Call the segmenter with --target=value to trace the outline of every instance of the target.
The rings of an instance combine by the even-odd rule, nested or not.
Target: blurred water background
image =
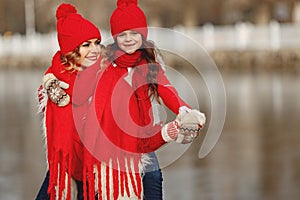
[[[150,37],[166,50],[176,49],[183,54],[198,56],[200,60],[211,57],[218,69],[224,84],[226,99],[226,118],[220,138],[211,152],[205,158],[199,159],[198,154],[208,127],[204,127],[203,134],[172,163],[168,164],[169,158],[174,156],[179,147],[164,148],[158,152],[160,162],[163,168],[165,200],[174,200],[297,200],[300,196],[300,137],[299,133],[300,105],[300,53],[299,49],[300,41],[300,4],[298,0],[284,1],[275,0],[249,1],[208,1],[200,7],[200,1],[185,1],[188,9],[177,8],[177,12],[190,13],[184,17],[186,24],[176,25],[176,20],[182,16],[176,13],[175,4],[164,3],[170,7],[161,6],[158,8],[168,10],[169,16],[152,9],[160,3],[154,0],[150,9],[150,3],[141,4],[147,13],[155,11],[157,15],[149,19],[151,24],[163,27],[170,22],[168,26],[174,35],[150,34]],[[36,91],[40,83],[42,75],[50,63],[52,54],[57,50],[56,34],[53,30],[54,11],[58,1],[36,1],[36,15],[35,22],[46,21],[41,25],[35,26],[42,31],[35,31],[31,11],[34,1],[26,0],[27,10],[26,24],[20,33],[11,32],[10,28],[15,27],[6,25],[2,20],[13,21],[4,13],[10,13],[8,1],[0,0],[0,29],[1,33],[0,38],[0,200],[33,200],[44,178],[46,170],[46,160],[41,125],[41,117],[37,114]],[[174,57],[171,52],[166,52],[166,63],[190,81],[197,89],[196,94],[201,110],[206,112],[209,121],[211,114],[210,94],[205,85],[204,78],[191,69],[191,65],[185,57]],[[92,3],[76,2],[80,7],[83,14],[101,25],[103,18],[97,18]],[[190,96],[186,92],[187,86],[177,74],[168,71],[169,77],[182,95],[189,101]],[[196,46],[187,46],[185,42],[179,42],[182,34],[195,42]],[[115,5],[106,1],[102,2],[109,8],[102,13],[107,17]],[[197,10],[205,11],[213,3],[214,12],[199,12],[196,16]],[[102,36],[109,39],[109,33],[103,25]],[[18,0],[10,0],[11,5],[20,5]],[[198,46],[203,47],[199,56]],[[164,19],[157,23],[159,16]],[[44,13],[45,17],[37,17]]]
[[[201,138],[195,141],[179,159],[163,169],[165,193],[166,199],[212,200],[280,200],[284,199],[295,200],[299,198],[300,174],[299,170],[300,164],[300,154],[299,117],[300,109],[299,92],[300,82],[298,74],[290,73],[242,72],[236,73],[231,71],[222,73],[227,95],[227,115],[224,128],[221,137],[211,153],[203,159],[199,159],[198,154],[201,143]],[[0,177],[0,199],[11,200],[34,199],[44,177],[46,164],[40,125],[40,119],[36,111],[35,91],[39,84],[43,71],[39,70],[1,71],[0,78],[0,114],[1,145],[0,158],[1,162]],[[172,155],[172,150],[159,154],[162,163]],[[193,80],[193,74],[189,77]],[[202,110],[208,110],[204,106]]]

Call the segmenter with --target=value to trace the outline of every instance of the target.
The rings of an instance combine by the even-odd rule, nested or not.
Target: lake
[[[198,138],[187,148],[174,145],[170,148],[164,148],[158,152],[159,157],[163,170],[165,200],[280,200],[284,199],[295,200],[300,197],[300,136],[299,132],[300,126],[300,79],[298,73],[281,72],[223,71],[222,76],[226,94],[226,118],[224,127],[218,141],[210,153],[203,158],[199,158],[198,154],[208,127],[203,128],[203,135]],[[41,119],[37,113],[36,90],[40,83],[43,71],[37,70],[28,70],[12,71],[0,71],[0,160],[1,164],[0,173],[0,199],[7,200],[33,200],[44,178],[46,169],[46,163],[44,147],[41,131]],[[210,115],[209,92],[199,92],[201,109],[208,112],[208,121]],[[184,149],[183,154],[179,156],[170,163],[168,159],[173,156],[179,148]],[[198,78],[190,74],[190,79],[197,83]],[[184,92],[185,86],[180,87]],[[215,126],[211,122],[208,126]]]

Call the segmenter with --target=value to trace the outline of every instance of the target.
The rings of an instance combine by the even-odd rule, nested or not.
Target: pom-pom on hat
[[[79,14],[78,15],[76,8],[72,5],[63,3],[58,6],[56,13],[57,23],[57,33],[60,49],[63,54],[74,51],[74,49],[84,42],[90,39],[97,38],[101,39],[100,31],[95,25],[88,20],[84,18]]]
[[[147,21],[144,13],[138,6],[138,1],[136,0],[117,0],[117,7],[112,14],[110,19],[111,33],[114,38],[120,33],[126,30],[135,30],[141,34],[142,34],[145,39],[146,39],[148,34]]]

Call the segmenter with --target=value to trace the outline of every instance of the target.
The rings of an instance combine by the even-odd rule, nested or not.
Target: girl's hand
[[[188,126],[192,124],[196,124],[201,128],[203,128],[204,124],[205,124],[206,120],[205,114],[195,109],[193,109],[188,111],[183,111],[178,114],[176,119],[177,119],[178,122],[179,120],[179,124],[182,128],[182,126]]]
[[[185,144],[190,143],[200,134],[200,130],[202,129],[205,122],[206,121],[205,114],[197,110],[190,110],[186,111],[183,111],[178,114],[175,120],[163,126],[162,131],[162,135],[163,139],[167,142],[174,141],[178,143]]]

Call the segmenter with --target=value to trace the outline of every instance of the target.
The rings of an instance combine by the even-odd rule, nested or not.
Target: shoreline
[[[289,50],[278,50],[274,51],[266,50],[257,50],[235,51],[237,50],[231,51],[215,51],[210,54],[216,64],[221,71],[242,71],[257,72],[261,71],[268,72],[274,71],[287,72],[300,72],[300,51],[296,49],[291,49]]]
[[[220,71],[247,71],[251,72],[260,71],[273,71],[296,72],[300,72],[300,51],[296,49],[291,49],[287,50],[278,50],[274,51],[266,50],[241,50],[243,51],[235,50],[217,51],[209,52],[209,54],[217,66]],[[51,56],[18,56],[12,55],[14,56],[1,56],[0,63],[0,71],[21,70],[42,70],[47,68],[51,63]],[[168,61],[168,65],[176,67],[176,63],[178,62],[177,58],[167,58]]]

